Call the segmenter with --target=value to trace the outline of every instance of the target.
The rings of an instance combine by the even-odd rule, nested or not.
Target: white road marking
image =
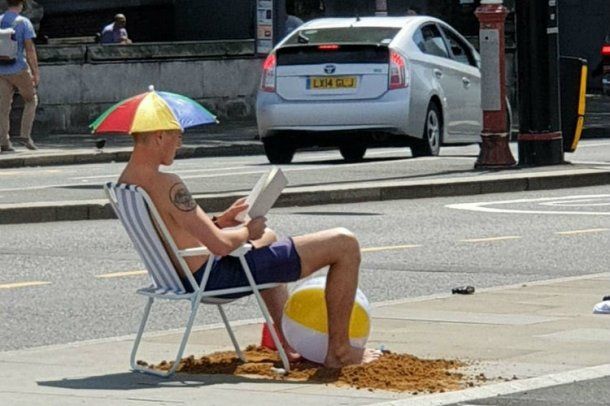
[[[500,236],[498,237],[479,238],[475,239],[468,239],[460,240],[460,242],[478,243],[481,242],[491,242],[509,240],[519,239],[523,237],[519,236]]]
[[[604,206],[610,206],[610,200],[606,197],[601,197],[596,199],[591,198],[587,199],[580,199],[582,200],[577,199],[566,201],[559,201],[545,202],[539,204],[545,206],[574,207],[578,207],[589,206],[595,207]],[[602,202],[596,204],[596,200],[601,200]]]
[[[560,235],[574,235],[581,234],[594,233],[598,233],[608,231],[608,229],[606,228],[600,228],[596,229],[589,229],[577,230],[567,231],[555,232],[555,234]]]
[[[541,202],[566,201],[574,201],[590,199],[610,198],[610,195],[584,195],[557,197],[530,199],[520,199],[503,201],[487,202],[465,203],[445,205],[445,207],[453,209],[472,211],[494,213],[536,214],[554,214],[583,215],[610,216],[610,212],[569,211],[533,210],[507,209],[493,208],[484,206],[513,204],[526,203]]]
[[[0,284],[0,289],[12,289],[26,287],[38,286],[51,284],[51,282],[39,281],[33,281],[31,282],[23,282],[4,284]]]

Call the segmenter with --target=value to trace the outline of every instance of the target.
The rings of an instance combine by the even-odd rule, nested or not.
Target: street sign
[[[257,0],[257,11],[256,16],[257,20],[256,22],[257,26],[256,35],[256,45],[257,53],[262,54],[267,54],[273,49],[273,14],[274,9],[273,4],[273,0]]]

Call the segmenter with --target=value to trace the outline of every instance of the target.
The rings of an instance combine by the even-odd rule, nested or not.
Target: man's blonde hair
[[[153,136],[159,134],[164,135],[166,134],[173,135],[172,133],[177,131],[179,130],[157,130],[155,131],[135,133],[131,134],[134,138],[135,145],[136,144],[142,144],[146,145],[152,137]]]

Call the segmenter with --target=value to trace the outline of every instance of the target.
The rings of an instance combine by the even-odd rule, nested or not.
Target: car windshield
[[[344,27],[340,28],[310,29],[298,30],[284,43],[288,45],[303,44],[325,44],[329,43],[338,44],[389,44],[395,36],[400,30],[400,28],[390,27]]]

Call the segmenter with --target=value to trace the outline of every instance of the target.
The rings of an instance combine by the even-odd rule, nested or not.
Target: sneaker
[[[38,149],[31,139],[22,139],[18,138],[14,140],[14,141],[26,147],[27,149],[32,150],[36,150]]]
[[[15,152],[15,149],[10,145],[2,145],[4,146],[0,146],[0,152]]]

